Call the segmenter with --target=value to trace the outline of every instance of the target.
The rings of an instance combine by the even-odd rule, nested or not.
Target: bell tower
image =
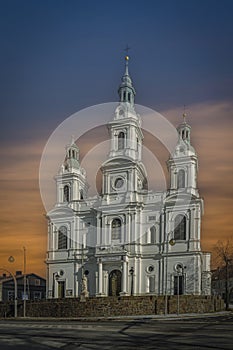
[[[184,112],[183,117],[183,122],[179,125],[177,129],[178,135],[178,141],[174,152],[169,159],[167,163],[168,168],[170,175],[170,194],[180,192],[185,192],[190,194],[196,197],[200,197],[199,196],[197,185],[198,161],[197,155],[195,150],[191,144],[190,139],[191,131],[191,127],[186,121],[187,116]]]
[[[66,156],[64,161],[58,173],[55,178],[57,187],[57,206],[67,203],[78,200],[82,200],[87,197],[87,193],[88,187],[86,179],[86,173],[84,169],[80,167],[79,158],[79,149],[72,137],[71,143],[66,146]]]
[[[102,194],[105,196],[115,195],[121,193],[128,193],[130,198],[130,193],[134,193],[143,189],[146,183],[146,172],[144,166],[141,161],[142,146],[143,136],[141,128],[141,117],[136,113],[134,103],[136,94],[129,72],[129,56],[125,56],[125,71],[118,90],[119,98],[119,104],[115,110],[114,119],[108,123],[108,127],[111,141],[110,146],[110,151],[107,159],[102,166],[103,181],[102,182]]]

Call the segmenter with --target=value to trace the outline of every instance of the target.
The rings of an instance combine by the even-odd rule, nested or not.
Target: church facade
[[[85,169],[81,167],[79,159],[79,149],[74,140],[66,148],[65,160],[55,178],[57,191],[57,200],[54,208],[47,213],[48,225],[47,278],[47,298],[64,298],[77,297],[82,295],[89,296],[143,295],[147,294],[160,295],[172,295],[183,294],[206,295],[210,294],[211,279],[210,268],[210,254],[201,251],[201,220],[203,212],[203,200],[200,196],[197,186],[198,160],[197,155],[191,144],[191,128],[185,120],[177,127],[178,142],[167,163],[170,180],[169,188],[164,192],[153,192],[147,190],[147,175],[142,156],[143,136],[140,117],[136,112],[134,103],[135,91],[128,70],[128,57],[126,56],[125,71],[119,89],[119,104],[115,111],[114,118],[109,122],[108,126],[111,143],[108,157],[101,166],[102,178],[102,187],[100,195],[93,198],[88,198],[88,187]]]

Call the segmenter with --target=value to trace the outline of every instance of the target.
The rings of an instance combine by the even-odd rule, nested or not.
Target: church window
[[[186,217],[183,215],[180,214],[175,217],[174,240],[185,240],[186,238]]]
[[[112,222],[111,228],[112,230],[111,234],[112,240],[120,240],[121,236],[121,220],[119,219],[114,219]]]
[[[178,173],[177,182],[177,188],[184,188],[185,186],[185,171],[182,169],[180,169]]]
[[[124,142],[125,136],[124,132],[120,132],[118,136],[118,149],[120,150],[124,149]]]
[[[155,226],[151,226],[150,228],[151,242],[152,244],[156,243],[156,230]]]
[[[129,92],[128,94],[128,99],[129,103],[131,99],[131,96]]]
[[[64,188],[64,201],[69,202],[70,200],[70,189],[68,185],[65,185]]]
[[[76,151],[72,150],[72,157],[75,158],[75,152]]]
[[[123,97],[123,101],[126,101],[126,92],[124,90]]]
[[[183,295],[184,293],[184,275],[176,275],[178,276],[174,276],[174,295]]]
[[[84,198],[83,190],[81,188],[80,193],[80,200],[83,200]]]
[[[155,291],[155,277],[154,276],[150,276],[149,279],[149,291],[150,293],[154,293]]]
[[[186,136],[187,140],[189,136],[189,132],[187,131],[186,131]]]
[[[184,134],[184,130],[182,130],[182,138],[183,140],[185,135]]]
[[[59,251],[61,249],[67,249],[67,228],[65,226],[61,226],[58,231],[58,247]]]

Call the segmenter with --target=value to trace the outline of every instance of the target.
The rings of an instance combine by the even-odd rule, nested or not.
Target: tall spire
[[[129,57],[127,54],[125,57],[125,72],[122,78],[122,81],[119,87],[118,92],[120,100],[120,102],[124,102],[129,103],[132,107],[134,104],[134,100],[136,93],[132,83],[132,81],[129,75],[129,71],[128,67],[129,63]]]

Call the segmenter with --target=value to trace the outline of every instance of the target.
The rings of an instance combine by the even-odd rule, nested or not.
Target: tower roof
[[[120,102],[127,102],[133,105],[134,103],[134,98],[136,94],[136,92],[132,82],[131,78],[129,74],[129,57],[127,54],[125,57],[125,72],[123,76],[122,75],[121,83],[119,87],[118,92],[120,98]]]
[[[191,144],[191,127],[187,122],[186,120],[187,116],[187,115],[184,111],[183,116],[183,121],[179,124],[177,128],[178,136],[179,136],[177,146],[176,146],[174,154],[177,156],[182,156],[187,155],[196,154],[195,150]]]

